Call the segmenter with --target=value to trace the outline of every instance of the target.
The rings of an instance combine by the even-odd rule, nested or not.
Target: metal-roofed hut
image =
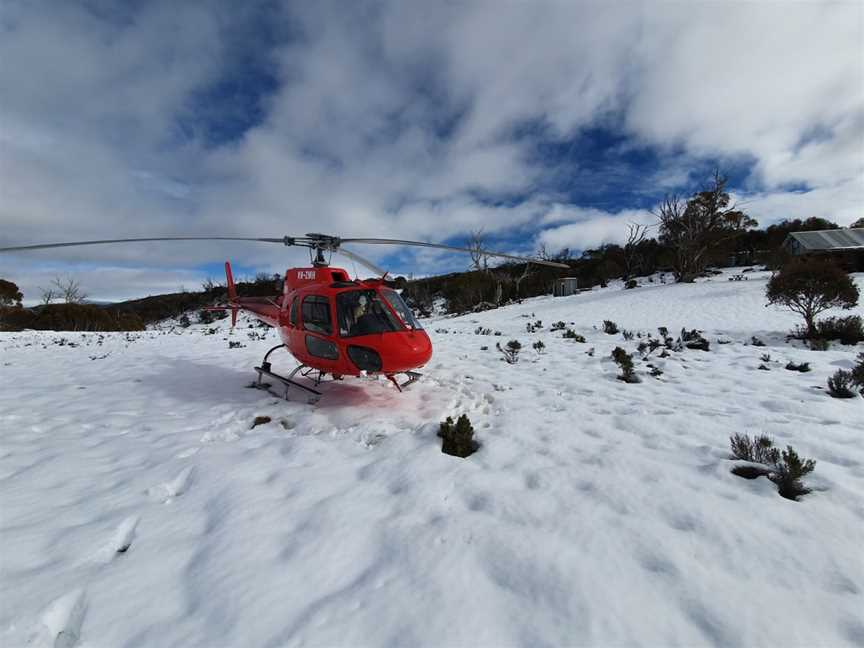
[[[789,233],[783,245],[784,249],[789,253],[796,256],[818,255],[829,256],[836,259],[844,266],[853,271],[864,271],[864,228],[844,228],[839,229],[797,232]]]

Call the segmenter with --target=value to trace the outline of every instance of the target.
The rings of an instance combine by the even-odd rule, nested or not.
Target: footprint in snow
[[[87,606],[85,590],[78,588],[56,599],[49,604],[42,613],[40,619],[41,625],[27,645],[40,646],[53,646],[53,648],[70,648],[78,642]]]
[[[139,516],[129,516],[122,521],[115,529],[113,534],[109,539],[95,554],[94,559],[98,562],[106,564],[110,562],[120,554],[126,553],[131,546],[139,520]]]
[[[186,492],[191,484],[194,467],[190,466],[181,471],[173,480],[163,483],[158,486],[149,489],[148,494],[156,496],[167,496],[166,503]]]

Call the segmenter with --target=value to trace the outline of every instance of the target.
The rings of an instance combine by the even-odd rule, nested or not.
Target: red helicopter
[[[281,284],[281,293],[268,297],[238,297],[230,263],[225,264],[228,299],[227,305],[210,308],[217,310],[230,310],[233,327],[240,309],[278,330],[282,343],[267,351],[260,366],[255,367],[258,376],[256,387],[269,388],[270,384],[264,382],[264,376],[282,383],[286,399],[291,387],[300,388],[317,399],[322,393],[315,389],[328,374],[338,381],[345,376],[383,375],[401,391],[422,376],[415,370],[424,366],[432,356],[432,342],[398,292],[385,283],[386,272],[361,256],[342,247],[342,243],[418,246],[470,253],[564,268],[569,266],[550,261],[517,256],[484,250],[413,241],[371,238],[344,238],[312,233],[302,237],[264,238],[210,237],[174,237],[122,239],[45,244],[0,248],[0,252],[14,252],[39,249],[134,242],[203,240],[250,241],[307,247],[310,251],[311,267],[288,269]],[[344,269],[330,267],[327,256],[334,252],[342,254],[376,273],[376,279],[352,280]],[[279,348],[286,348],[300,363],[287,377],[274,373],[268,357]],[[293,380],[298,373],[313,380],[313,387]],[[402,382],[396,379],[400,374],[408,378]]]

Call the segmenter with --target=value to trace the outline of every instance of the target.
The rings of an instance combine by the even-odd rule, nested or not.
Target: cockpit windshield
[[[407,327],[413,330],[422,329],[422,327],[416,318],[413,312],[404,301],[399,293],[391,289],[382,289],[382,293],[386,299],[397,313]]]
[[[340,293],[336,296],[339,327],[341,337],[349,337],[402,330],[403,327],[375,290],[353,290]]]

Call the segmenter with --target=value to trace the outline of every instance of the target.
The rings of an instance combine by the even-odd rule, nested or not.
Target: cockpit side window
[[[330,314],[329,302],[328,297],[312,295],[303,298],[301,309],[302,320],[304,329],[326,335],[332,334],[332,326]]]

